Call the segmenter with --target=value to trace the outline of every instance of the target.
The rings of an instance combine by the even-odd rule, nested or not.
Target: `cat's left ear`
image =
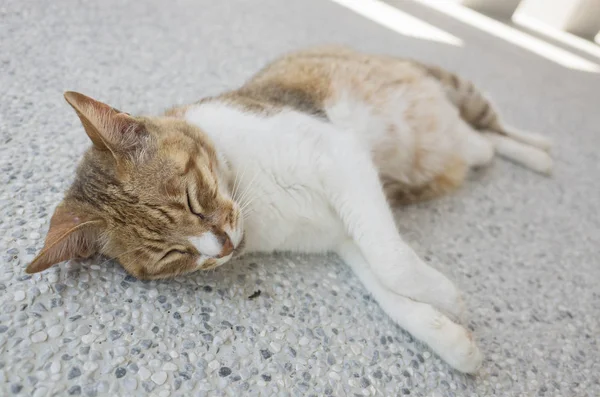
[[[98,219],[93,219],[83,214],[78,214],[76,210],[67,203],[63,202],[56,209],[54,214],[51,219],[50,226],[45,242],[44,247],[31,263],[26,267],[26,273],[36,273],[47,269],[53,265],[61,262],[73,259],[86,258],[94,255],[97,251],[97,240],[103,226],[103,221]]]
[[[147,137],[147,133],[141,121],[106,104],[77,92],[67,91],[64,96],[67,102],[71,105],[78,115],[87,134],[96,149],[110,152],[118,159],[120,154],[126,154],[141,147]]]

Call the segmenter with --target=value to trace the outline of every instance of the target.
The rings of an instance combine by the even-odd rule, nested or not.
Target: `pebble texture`
[[[76,0],[3,0],[0,9],[0,258],[0,396],[205,396],[277,395],[484,396],[600,396],[600,311],[598,245],[600,241],[599,124],[600,77],[560,67],[493,37],[405,1],[398,6],[465,40],[462,48],[402,36],[333,3],[314,0],[201,1],[189,0],[127,2]],[[520,126],[541,131],[556,139],[556,177],[544,178],[502,161],[473,177],[473,182],[451,197],[397,211],[398,224],[405,237],[425,259],[449,275],[464,290],[469,310],[468,318],[487,360],[478,376],[459,375],[395,325],[379,309],[349,270],[334,257],[281,255],[247,257],[215,271],[159,282],[138,282],[113,262],[96,259],[81,263],[67,263],[31,277],[22,270],[41,246],[51,213],[71,180],[76,163],[88,142],[75,115],[62,98],[63,90],[79,90],[129,112],[157,112],[173,104],[189,102],[239,84],[276,54],[305,45],[327,42],[352,44],[359,48],[424,59],[463,73],[491,93],[510,121]]]

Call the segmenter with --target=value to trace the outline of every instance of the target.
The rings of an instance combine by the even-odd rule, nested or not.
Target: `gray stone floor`
[[[599,75],[566,69],[447,17],[406,1],[395,4],[464,40],[463,48],[402,36],[330,2],[313,0],[197,1],[2,0],[0,10],[0,395],[32,396],[173,395],[276,395],[559,396],[600,396],[600,353],[598,348],[600,308],[598,248],[600,240]],[[549,180],[502,161],[472,177],[473,181],[454,196],[397,211],[398,225],[419,252],[459,284],[467,296],[470,324],[487,358],[479,376],[459,375],[386,318],[355,278],[335,257],[251,256],[213,272],[159,282],[141,282],[127,276],[117,264],[95,260],[83,264],[69,263],[29,278],[22,269],[41,246],[50,215],[71,178],[77,161],[88,142],[73,112],[61,98],[66,89],[82,91],[130,112],[157,112],[170,105],[192,101],[236,85],[277,54],[306,45],[328,42],[351,44],[360,49],[413,57],[441,64],[474,80],[494,97],[511,123],[547,134],[556,140],[556,175]],[[263,293],[254,299],[248,297],[259,289]]]

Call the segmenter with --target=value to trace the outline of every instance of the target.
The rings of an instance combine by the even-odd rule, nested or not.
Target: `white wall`
[[[593,39],[596,34],[600,31],[600,0],[523,0],[517,9],[515,13],[526,15],[527,17],[534,18],[545,24],[554,28],[570,32],[586,38]]]

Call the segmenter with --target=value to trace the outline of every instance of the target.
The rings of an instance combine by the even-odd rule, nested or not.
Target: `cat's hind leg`
[[[347,263],[380,306],[397,324],[408,332],[414,337],[425,343],[443,359],[454,368],[465,373],[475,373],[482,363],[482,355],[470,332],[460,325],[455,323],[429,304],[421,303],[397,294],[385,288],[371,271],[359,249],[352,240],[348,240],[339,247],[338,254]]]
[[[391,203],[395,205],[403,205],[430,200],[449,193],[457,189],[463,182],[469,169],[483,167],[489,164],[493,159],[495,151],[493,142],[482,134],[471,127],[462,120],[457,118],[456,125],[453,129],[443,132],[451,135],[452,144],[447,146],[447,152],[431,152],[434,154],[428,154],[427,161],[421,161],[420,163],[430,164],[426,172],[421,172],[422,175],[430,175],[429,179],[423,183],[411,184],[403,183],[393,176],[393,169],[387,169],[387,173],[380,175],[386,195]],[[424,152],[425,148],[417,148],[417,153]],[[419,156],[425,158],[424,154]]]
[[[520,164],[537,172],[548,175],[552,173],[553,165],[553,161],[549,153],[545,150],[539,147],[525,143],[516,139],[490,131],[485,131],[481,133],[490,143],[494,147],[496,152],[501,156],[516,163]]]
[[[457,122],[455,131],[459,153],[464,162],[471,168],[476,168],[483,167],[490,164],[492,161],[495,153],[494,144],[480,132],[474,129],[460,118]]]
[[[495,154],[543,174],[551,174],[553,166],[553,161],[550,154],[551,141],[541,135],[523,131],[510,127],[505,126],[497,120],[488,128],[476,129],[462,120],[459,120],[456,131],[461,154],[470,167],[481,167],[490,163]]]
[[[411,185],[400,181],[393,176],[381,175],[381,179],[385,193],[391,205],[408,205],[420,202],[431,200],[450,193],[458,188],[463,182],[468,169],[466,162],[458,155],[448,159],[441,171],[432,177],[430,181],[419,185]]]

